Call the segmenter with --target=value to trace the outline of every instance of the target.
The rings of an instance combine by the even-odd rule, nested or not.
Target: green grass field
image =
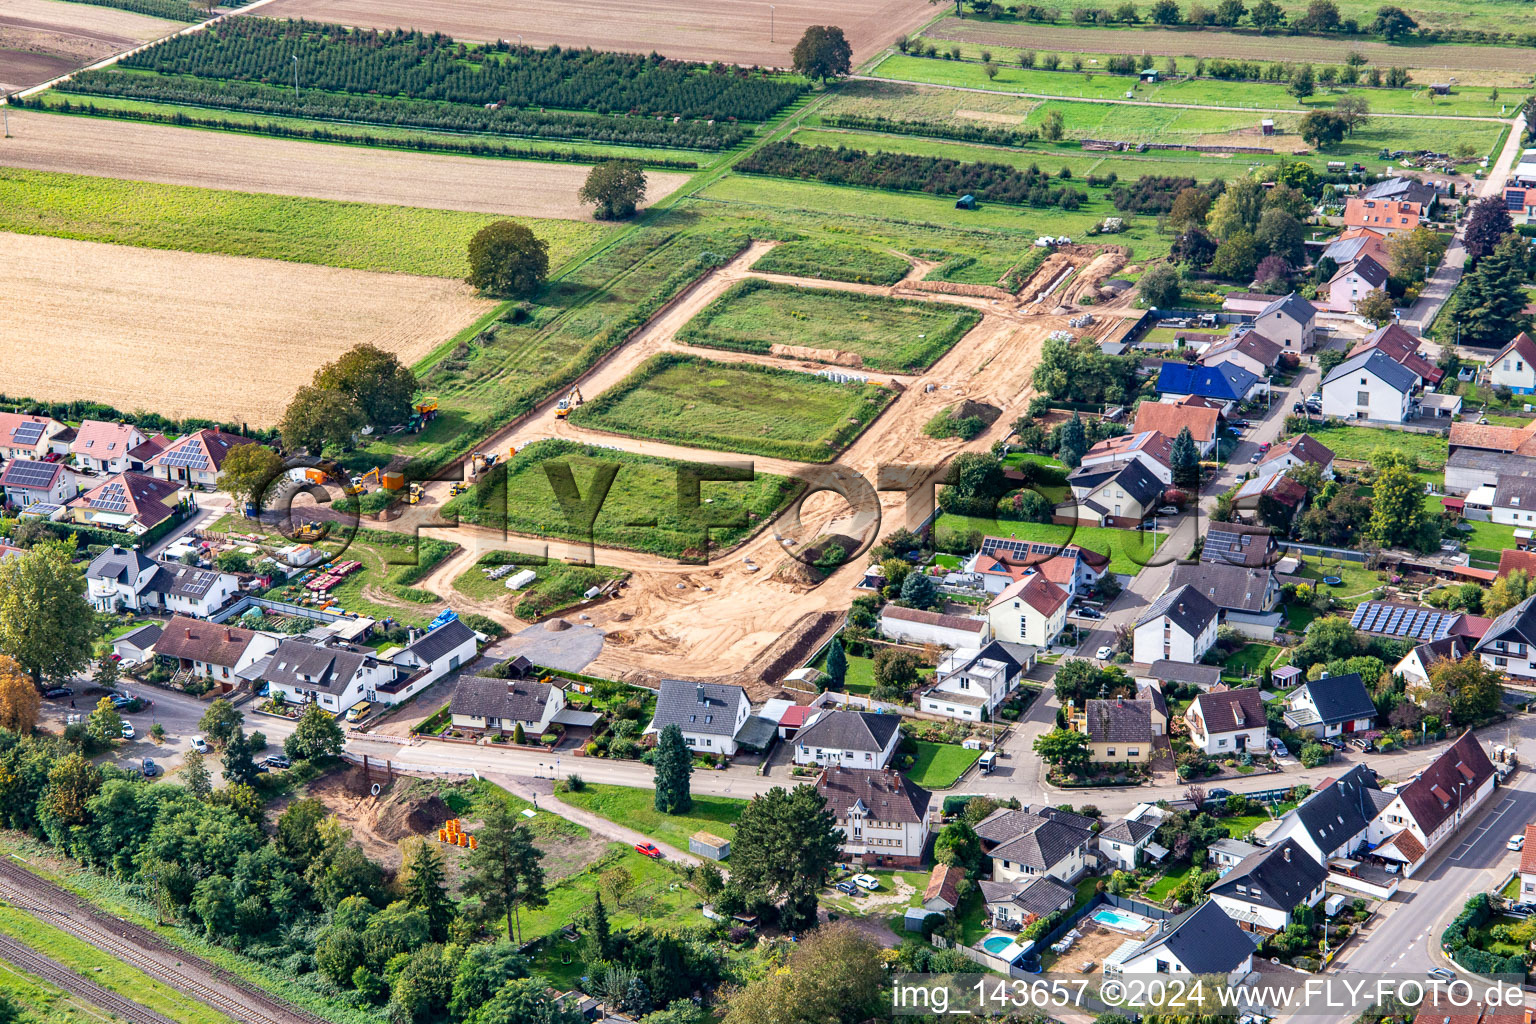
[[[568,924],[581,918],[604,890],[603,876],[612,871],[622,871],[630,879],[626,891],[614,906],[610,897],[604,899],[612,928],[628,928],[644,923],[653,927],[685,929],[692,925],[702,929],[709,925],[695,906],[700,897],[683,882],[679,874],[664,864],[643,856],[624,843],[611,843],[605,856],[580,873],[567,877],[549,888],[547,906],[521,913],[522,935],[524,942],[556,933]]]
[[[527,620],[560,612],[581,602],[585,593],[591,588],[626,575],[626,571],[607,566],[574,566],[551,560],[542,561],[512,552],[499,551],[487,553],[474,565],[452,580],[453,589],[477,601],[494,601],[512,595],[515,600],[515,614]],[[510,564],[527,565],[537,573],[536,581],[515,592],[506,589],[505,582],[513,573],[498,579],[489,579],[484,569]]]
[[[752,269],[762,272],[858,283],[894,284],[908,273],[911,264],[892,253],[857,245],[808,239],[797,239],[779,244],[756,261]]]
[[[928,368],[981,319],[977,312],[951,305],[907,301],[833,290],[811,289],[750,279],[738,282],[694,318],[678,335],[679,340],[695,345],[767,354],[777,345],[808,347],[829,353],[850,352],[857,354],[865,368],[902,372]]]
[[[1373,591],[1384,585],[1383,574],[1367,569],[1361,564],[1339,560],[1321,559],[1307,556],[1299,575],[1318,582],[1314,584],[1330,593],[1339,602],[1347,607],[1353,607]],[[1326,576],[1338,576],[1342,581],[1339,585],[1330,587],[1320,582]]]
[[[814,462],[830,461],[875,419],[896,393],[877,384],[840,384],[808,373],[753,364],[728,364],[667,352],[652,358],[625,380],[571,413],[571,423],[631,436],[703,448]]]
[[[965,543],[965,539],[974,532],[1006,538],[1010,537],[1042,543],[1075,544],[1110,556],[1110,572],[1134,576],[1143,566],[1137,559],[1146,560],[1164,539],[1163,535],[1111,528],[1028,523],[1020,521],[961,516],[942,513],[936,524],[937,546],[946,548]]]
[[[248,193],[0,167],[0,230],[153,248],[276,259],[354,269],[459,278],[468,273],[466,243],[481,228],[502,218],[495,215]],[[575,221],[523,219],[550,246],[550,265],[557,266],[599,239],[609,228]]]
[[[916,752],[913,765],[905,774],[913,783],[928,789],[943,789],[954,785],[962,774],[979,759],[981,751],[965,748],[955,744],[948,744],[919,740],[911,740]]]
[[[558,794],[561,801],[637,831],[687,853],[689,836],[702,830],[728,840],[734,837],[736,823],[747,804],[748,800],[694,794],[692,810],[683,815],[670,815],[657,811],[654,806],[655,790],[650,789],[588,783],[582,791]]]
[[[1149,888],[1145,892],[1143,896],[1148,902],[1159,904],[1186,878],[1193,869],[1192,865],[1186,864],[1163,875]]]
[[[680,498],[679,471],[690,472],[690,464],[548,439],[525,448],[470,491],[444,505],[443,516],[538,537],[561,538],[654,553],[666,557],[704,553],[706,518],[717,521],[744,515],[745,525],[707,528],[711,547],[726,547],[750,535],[799,493],[799,484],[787,478],[759,473],[749,482],[702,481],[699,506],[688,509]],[[579,506],[591,509],[593,479],[601,462],[615,464],[619,468],[587,534],[574,525],[555,496],[546,467],[568,468],[580,496]],[[581,522],[580,507],[571,512]]]
[[[1283,649],[1273,645],[1249,642],[1221,660],[1222,676],[1238,679],[1261,674],[1264,668],[1274,662]]]
[[[1332,450],[1338,458],[1367,462],[1378,449],[1388,449],[1413,458],[1421,470],[1437,470],[1443,468],[1448,454],[1447,435],[1414,433],[1375,427],[1363,427],[1329,423],[1310,426],[1307,432]]]

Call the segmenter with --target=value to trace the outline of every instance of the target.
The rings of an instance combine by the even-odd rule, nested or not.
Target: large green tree
[[[792,67],[799,74],[824,82],[829,78],[841,77],[851,72],[852,49],[840,27],[813,25],[808,27],[791,52]]]
[[[102,696],[87,720],[87,730],[97,742],[106,745],[122,739],[123,721],[116,707],[109,697]]]
[[[199,719],[198,728],[210,742],[220,745],[228,744],[241,730],[244,718],[242,714],[228,699],[220,697],[214,700]]]
[[[1199,458],[1199,451],[1188,426],[1182,428],[1173,441],[1170,452],[1170,461],[1173,485],[1183,488],[1194,488],[1199,482],[1200,475]]]
[[[305,449],[317,456],[327,444],[349,449],[355,432],[365,425],[365,416],[353,397],[341,392],[307,385],[299,388],[287,406],[279,426],[284,447],[290,450]]]
[[[499,800],[491,802],[482,816],[482,825],[476,836],[478,846],[467,858],[468,875],[461,888],[465,895],[479,897],[486,913],[492,916],[505,916],[509,940],[520,941],[520,910],[524,907],[535,908],[547,905],[548,896],[540,852],[526,827],[517,821],[508,805]]]
[[[690,776],[692,772],[692,754],[687,745],[681,730],[676,724],[669,724],[661,730],[656,749],[654,763],[655,809],[661,813],[674,815],[687,813],[692,807]]]
[[[219,490],[229,494],[239,506],[248,502],[254,505],[259,513],[262,508],[269,489],[285,471],[284,458],[271,448],[257,443],[236,446],[227,453],[216,483]]]
[[[1501,674],[1483,663],[1474,655],[1459,660],[1441,659],[1431,668],[1429,678],[1430,692],[1444,702],[1454,724],[1471,724],[1490,716],[1499,710],[1502,692]]]
[[[841,690],[846,677],[848,663],[841,640],[835,636],[829,645],[825,665],[825,670],[828,677],[831,689]]]
[[[481,291],[494,296],[513,298],[530,296],[543,286],[549,271],[548,245],[525,225],[510,221],[498,221],[483,228],[470,240],[468,254],[470,270],[468,282]]]
[[[412,844],[405,861],[401,889],[407,905],[424,913],[432,941],[445,941],[454,913],[454,901],[449,893],[443,859],[432,844],[423,839],[417,839]]]
[[[767,972],[730,998],[723,1024],[856,1024],[889,1013],[888,996],[882,1007],[882,991],[888,983],[880,945],[847,922],[838,922],[818,929],[796,947],[785,969]]]
[[[780,918],[784,927],[798,929],[816,921],[816,895],[827,883],[832,869],[839,859],[842,839],[835,818],[814,786],[799,786],[790,791],[778,786],[753,799],[742,812],[732,844],[731,859],[732,883],[759,905],[770,906],[783,901]]]
[[[315,761],[340,757],[345,741],[344,733],[333,717],[314,703],[305,708],[293,732],[284,740],[284,752],[290,759]]]
[[[1451,301],[1453,318],[1460,328],[1462,343],[1492,347],[1502,346],[1516,334],[1530,326],[1532,318],[1523,311],[1528,302],[1525,293],[1524,240],[1512,233],[1506,237],[1466,275]]]
[[[242,730],[237,730],[235,734],[225,745],[222,760],[224,778],[233,784],[255,785],[260,773],[254,761],[251,743]]]
[[[377,427],[405,423],[412,412],[412,399],[418,384],[414,373],[393,354],[374,345],[365,343],[355,346],[334,361],[320,368],[314,376],[314,384],[318,387],[340,392],[350,397],[361,411],[366,422]]]
[[[621,219],[633,216],[646,194],[647,180],[642,167],[638,162],[627,160],[610,160],[596,165],[591,169],[578,195],[580,201],[594,206],[594,217],[600,220]]]
[[[1075,730],[1059,728],[1043,733],[1034,740],[1033,749],[1041,758],[1049,763],[1068,768],[1084,767],[1089,763],[1091,752],[1087,736]]]
[[[90,662],[96,630],[93,612],[86,600],[84,575],[74,567],[72,560],[74,545],[66,541],[42,541],[21,555],[0,559],[0,652],[12,656],[34,681],[66,679]]]

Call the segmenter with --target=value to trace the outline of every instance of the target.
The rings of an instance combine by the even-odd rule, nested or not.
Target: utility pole
[[[0,103],[0,116],[3,116],[4,128],[4,138],[11,138],[8,123],[8,114],[10,102],[10,96],[8,93],[3,99],[3,103]]]
[[[770,3],[770,42],[774,42],[774,18],[775,6]]]
[[[294,82],[296,102],[300,100],[299,89],[299,57],[295,53],[292,58],[294,75]]]

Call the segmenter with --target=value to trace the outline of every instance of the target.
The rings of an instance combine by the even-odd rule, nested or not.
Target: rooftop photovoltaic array
[[[183,594],[190,596],[204,596],[216,577],[216,573],[193,569],[181,569],[177,574],[175,582],[177,589]]]
[[[1459,614],[1366,601],[1357,607],[1351,619],[1351,626],[1362,631],[1393,637],[1428,642],[1445,638],[1459,618]]]
[[[985,554],[994,555],[1001,553],[1014,562],[1036,562],[1048,559],[1062,553],[1063,545],[1010,539],[990,538],[984,545]]]
[[[16,427],[13,431],[11,437],[11,443],[20,446],[33,446],[41,439],[45,424],[38,422],[25,422]]]
[[[207,456],[196,441],[190,441],[168,452],[159,460],[162,465],[173,467],[184,467],[200,469],[208,468],[209,461]]]
[[[44,488],[50,486],[59,468],[54,465],[47,463],[13,462],[5,474],[5,481],[8,486],[32,488]]]
[[[114,512],[122,512],[126,510],[128,498],[124,486],[119,482],[112,482],[104,486],[88,503],[91,507]]]

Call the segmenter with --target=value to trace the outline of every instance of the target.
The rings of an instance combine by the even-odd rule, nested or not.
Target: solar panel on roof
[[[54,465],[46,463],[13,462],[5,474],[7,486],[34,488],[39,487],[47,487],[54,480],[57,469]]]
[[[1402,617],[1403,611],[1401,608],[1393,608],[1390,615],[1386,626],[1380,631],[1388,633],[1394,633]]]
[[[45,424],[34,422],[26,422],[16,427],[12,433],[12,443],[27,446],[35,445],[42,435]]]
[[[1350,626],[1354,628],[1359,628],[1369,608],[1365,603],[1356,607],[1350,621]]]

